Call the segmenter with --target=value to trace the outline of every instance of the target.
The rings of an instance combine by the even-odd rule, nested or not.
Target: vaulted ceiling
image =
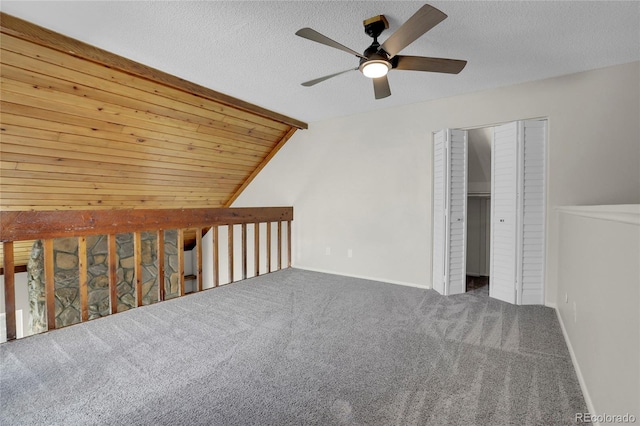
[[[363,31],[362,20],[383,13],[391,27],[379,37],[382,42],[426,2],[408,1],[150,1],[60,1],[28,2],[3,0],[1,7],[3,11],[201,85],[307,122],[440,98],[639,60],[640,56],[640,3],[620,1],[428,1],[449,17],[404,50],[401,54],[466,59],[469,65],[458,75],[437,74],[394,70],[389,74],[392,96],[375,101],[370,81],[357,72],[347,73],[309,88],[301,87],[301,82],[357,66],[357,57],[295,36],[295,32],[302,27],[310,27],[357,51],[365,50],[371,40]]]

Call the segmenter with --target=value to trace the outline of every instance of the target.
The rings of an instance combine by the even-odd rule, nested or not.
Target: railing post
[[[213,284],[214,288],[219,286],[219,243],[218,238],[219,232],[218,225],[212,226],[213,230],[212,239],[212,244],[213,266]]]
[[[53,239],[44,239],[44,258],[45,280],[45,294],[47,314],[47,326],[48,330],[52,330],[56,328],[55,304],[54,257],[54,243]]]
[[[117,313],[118,302],[117,287],[117,259],[116,238],[116,234],[108,234],[108,257],[109,279],[110,308],[111,315]]]
[[[243,280],[247,278],[247,227],[245,222],[241,225],[242,247],[242,278]]]
[[[185,294],[184,263],[184,232],[181,227],[178,231],[177,244],[177,248],[179,264],[179,272],[178,270],[179,278],[179,296],[183,296]]]
[[[165,273],[164,244],[165,246],[164,237],[164,230],[157,230],[157,239],[158,273],[158,295],[159,301],[165,301]]]
[[[260,225],[257,221],[254,225],[254,259],[255,267],[254,265],[255,273],[256,277],[260,275],[260,243],[259,245],[260,239]]]
[[[203,287],[203,275],[202,252],[202,228],[198,227],[196,230],[196,263],[197,287],[197,291],[202,291]]]
[[[141,240],[141,232],[134,232],[134,265],[135,287],[135,294],[136,306],[138,307],[142,306],[142,268],[141,263],[142,263]]]
[[[288,264],[288,268],[290,268],[292,264],[291,255],[292,257],[292,244],[291,239],[292,233],[291,229],[292,221],[290,220],[288,221],[287,222],[287,248]]]
[[[267,272],[270,273],[271,271],[271,222],[267,222]]]
[[[87,251],[87,242],[85,236],[78,237],[78,251],[79,283],[80,302],[81,310],[81,321],[83,322],[88,321],[89,317],[88,310],[88,294]]]
[[[229,223],[228,228],[228,259],[229,279],[229,283],[234,283],[234,254],[233,250],[234,236],[234,225]]]
[[[7,341],[16,339],[16,323],[15,300],[15,274],[13,242],[3,242],[4,289],[6,328],[6,335]]]
[[[278,221],[277,226],[277,254],[278,266],[278,270],[282,269],[282,221]]]

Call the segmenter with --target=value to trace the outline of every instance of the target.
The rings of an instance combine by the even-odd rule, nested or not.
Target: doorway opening
[[[490,236],[491,208],[491,149],[493,134],[493,127],[486,127],[482,128],[467,130],[468,149],[467,168],[467,210],[466,233],[467,237],[466,252],[466,292],[472,291],[488,295],[490,282]]]

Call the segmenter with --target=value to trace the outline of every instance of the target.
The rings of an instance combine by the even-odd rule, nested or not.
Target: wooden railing
[[[283,265],[283,221],[287,224],[286,231],[287,268],[291,266],[291,223],[293,216],[293,207],[270,207],[264,208],[176,209],[150,210],[137,210],[39,211],[0,212],[0,240],[3,245],[4,290],[7,340],[16,339],[16,322],[14,242],[30,240],[43,240],[44,254],[44,271],[47,324],[49,330],[56,329],[55,304],[54,257],[54,238],[77,237],[80,307],[81,321],[89,320],[87,265],[86,259],[87,237],[95,235],[108,235],[108,262],[110,314],[118,313],[117,284],[116,234],[133,233],[134,247],[134,274],[136,306],[142,306],[141,236],[143,232],[157,232],[157,259],[158,301],[165,300],[164,230],[178,230],[179,265],[180,275],[179,296],[185,295],[184,260],[182,253],[182,243],[185,230],[195,230],[195,253],[197,265],[194,271],[196,282],[195,291],[203,291],[203,261],[211,262],[213,274],[212,289],[220,285],[219,263],[220,251],[219,231],[221,227],[227,227],[228,282],[236,282],[234,251],[234,226],[239,225],[242,234],[241,267],[242,280],[247,278],[247,259],[248,255],[247,224],[254,224],[253,254],[255,267],[254,276],[261,274],[260,224],[266,223],[266,264],[266,272],[281,269]],[[211,259],[203,260],[203,230],[211,229],[213,244]],[[272,223],[277,226],[276,250],[277,256],[276,266],[272,268]]]

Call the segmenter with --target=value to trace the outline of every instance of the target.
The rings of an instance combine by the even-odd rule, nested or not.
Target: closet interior
[[[466,291],[482,289],[488,291],[490,264],[490,238],[491,208],[491,148],[493,132],[493,127],[468,130],[467,216],[466,273]]]

